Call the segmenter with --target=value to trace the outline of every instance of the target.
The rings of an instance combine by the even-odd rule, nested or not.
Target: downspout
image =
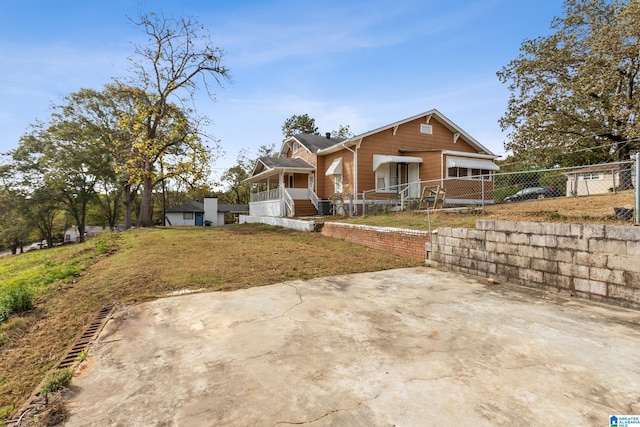
[[[343,141],[341,144],[344,148],[353,153],[354,157],[353,175],[354,177],[354,201],[352,210],[354,214],[357,214],[358,187],[357,167],[358,163],[357,150],[361,142],[361,139],[356,145],[354,150],[350,149]]]

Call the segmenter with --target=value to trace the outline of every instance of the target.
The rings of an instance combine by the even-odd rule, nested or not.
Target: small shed
[[[166,225],[173,226],[219,226],[225,223],[224,217],[226,211],[220,209],[223,205],[218,205],[218,199],[215,197],[205,197],[203,202],[196,200],[178,206],[172,207],[166,210]]]
[[[585,167],[571,170],[565,173],[567,177],[566,190],[566,194],[572,196],[584,196],[614,192],[620,187],[621,172],[622,164],[603,164]]]

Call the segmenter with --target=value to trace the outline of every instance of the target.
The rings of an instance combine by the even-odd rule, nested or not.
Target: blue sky
[[[133,43],[145,40],[127,17],[137,17],[140,10],[174,16],[193,16],[206,26],[216,45],[226,51],[224,62],[231,70],[233,83],[216,89],[216,103],[201,95],[196,100],[197,111],[210,117],[213,122],[209,132],[217,138],[225,154],[215,165],[218,172],[235,164],[238,153],[243,147],[253,153],[260,145],[274,143],[279,147],[282,140],[281,125],[291,115],[309,113],[323,133],[347,124],[355,134],[361,133],[436,108],[495,153],[504,156],[505,136],[497,123],[506,108],[509,92],[498,80],[495,73],[518,55],[522,40],[548,34],[552,18],[562,14],[561,0],[520,1],[516,0],[453,1],[409,0],[330,1],[281,0],[253,1],[183,0],[179,1],[75,0],[0,0],[0,153],[16,148],[20,138],[35,120],[49,118],[50,105],[85,86],[98,89],[111,80],[129,75],[127,57],[133,53]]]

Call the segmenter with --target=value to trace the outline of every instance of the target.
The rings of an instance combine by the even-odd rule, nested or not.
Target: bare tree
[[[139,182],[143,185],[138,225],[151,227],[153,210],[152,195],[154,187],[163,180],[158,171],[160,162],[165,161],[168,155],[188,154],[193,167],[198,167],[195,163],[211,159],[208,146],[200,143],[200,127],[206,120],[202,117],[193,120],[193,110],[186,107],[186,101],[192,100],[199,90],[204,89],[210,97],[214,97],[211,84],[219,86],[230,80],[230,72],[222,63],[224,52],[213,44],[205,28],[192,18],[170,18],[152,13],[141,15],[138,21],[133,21],[147,36],[146,44],[136,47],[134,56],[131,60],[134,75],[131,85],[140,88],[144,98],[137,107],[138,114],[134,123],[128,123],[136,132],[135,153],[138,157],[136,163],[140,169]],[[175,114],[178,109],[185,114]],[[176,108],[176,104],[180,104],[181,108]]]

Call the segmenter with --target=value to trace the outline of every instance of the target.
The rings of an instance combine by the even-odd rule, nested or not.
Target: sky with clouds
[[[87,0],[0,0],[0,153],[15,149],[31,123],[49,118],[51,104],[60,101],[63,96],[83,88],[99,89],[113,78],[131,76],[127,58],[133,54],[135,44],[145,42],[141,31],[130,22],[142,12],[161,12],[168,16],[192,16],[207,28],[215,44],[225,51],[224,64],[230,69],[233,82],[215,89],[215,102],[203,94],[196,98],[196,109],[213,120],[208,132],[216,137],[225,154],[215,165],[217,172],[234,165],[240,149],[254,153],[260,145],[282,142],[281,125],[293,114],[310,114],[323,134],[347,124],[356,135],[435,108],[499,156],[505,154],[503,146],[506,137],[497,122],[505,110],[509,94],[507,87],[499,82],[495,73],[517,56],[523,40],[549,34],[552,17],[562,15],[561,0],[518,1],[514,0],[458,0],[454,2],[423,0],[329,0],[325,1],[287,0],[183,0],[179,1]]]

